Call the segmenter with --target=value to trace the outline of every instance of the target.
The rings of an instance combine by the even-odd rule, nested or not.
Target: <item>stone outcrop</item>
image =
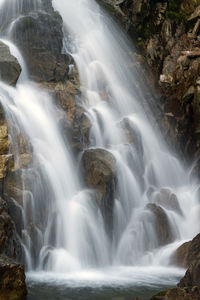
[[[153,215],[155,219],[155,227],[157,235],[158,244],[159,246],[163,246],[174,241],[175,238],[173,234],[172,228],[170,224],[169,220],[166,213],[165,212],[161,207],[156,205],[157,204],[147,204],[146,209],[152,212]]]
[[[112,230],[113,207],[114,203],[115,179],[116,165],[115,167],[116,162],[114,156],[109,152],[105,150],[101,149],[90,149],[84,151],[82,158],[82,162],[85,174],[85,180],[88,187],[95,189],[96,193],[96,200],[101,210],[106,222],[107,227],[111,232]]]
[[[0,42],[0,80],[4,81],[6,83],[11,85],[15,85],[20,75],[21,71],[21,67],[19,63],[15,57],[11,54],[8,46],[6,45],[1,41]],[[2,131],[3,129],[2,127],[0,130]]]
[[[25,281],[25,275],[23,266],[22,266],[14,261],[4,256],[0,256],[0,300],[21,300],[25,299],[27,292]]]

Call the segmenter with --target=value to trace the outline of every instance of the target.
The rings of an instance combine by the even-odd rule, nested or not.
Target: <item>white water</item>
[[[111,152],[116,157],[117,183],[115,199],[113,241],[108,238],[101,213],[94,200],[93,191],[86,190],[81,186],[77,169],[69,148],[64,142],[56,122],[59,112],[56,108],[51,97],[28,80],[26,72],[24,72],[16,88],[0,83],[0,100],[11,123],[11,134],[13,124],[28,137],[33,149],[34,162],[28,170],[24,170],[25,175],[33,178],[31,190],[24,190],[23,208],[24,222],[22,241],[25,251],[28,270],[45,270],[57,273],[73,272],[93,268],[117,266],[153,266],[158,274],[160,265],[167,265],[172,251],[184,241],[193,238],[199,231],[199,216],[200,208],[197,196],[198,185],[190,183],[189,176],[180,163],[170,152],[157,129],[153,128],[150,121],[152,117],[147,108],[146,100],[137,81],[141,74],[132,66],[136,62],[131,54],[132,50],[124,36],[112,21],[107,17],[94,0],[53,0],[54,7],[60,12],[65,24],[64,31],[71,34],[65,36],[64,50],[71,53],[78,67],[81,81],[82,101],[92,124],[90,136],[91,147],[101,147]],[[183,216],[175,211],[164,208],[169,220],[175,244],[159,248],[159,241],[156,231],[154,214],[145,207],[148,202],[154,203],[161,188],[167,188],[177,196]],[[141,138],[135,140],[130,144],[120,125],[125,120],[131,125]],[[26,67],[18,52],[9,42],[10,49],[19,60],[24,71]],[[31,221],[34,233],[31,238],[27,225]],[[152,197],[148,196],[148,188],[153,188]],[[148,111],[148,117],[144,111]],[[143,89],[147,90],[144,84]]]

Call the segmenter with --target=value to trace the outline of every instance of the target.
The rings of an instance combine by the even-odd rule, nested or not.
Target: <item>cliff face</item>
[[[114,7],[115,15],[122,23],[129,34],[136,42],[143,57],[149,67],[152,81],[154,84],[160,97],[161,114],[155,114],[159,124],[166,139],[179,153],[183,153],[186,159],[191,159],[198,158],[200,142],[200,111],[199,107],[200,103],[200,83],[199,79],[200,55],[199,44],[200,46],[200,0],[191,1],[183,0],[179,1],[173,0],[163,1],[141,0],[126,0],[122,1],[104,0],[109,5]],[[195,169],[199,173],[198,168]]]

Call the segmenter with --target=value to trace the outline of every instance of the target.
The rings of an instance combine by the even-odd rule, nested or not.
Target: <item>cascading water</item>
[[[95,0],[80,0],[76,1],[64,0],[53,0],[54,8],[58,10],[64,21],[64,32],[68,32],[65,37],[64,47],[67,52],[72,54],[78,68],[80,76],[83,103],[92,124],[90,137],[91,147],[103,148],[109,151],[115,156],[117,164],[117,183],[114,216],[114,230],[112,254],[112,263],[130,265],[156,263],[156,258],[152,259],[151,253],[157,248],[159,243],[156,231],[155,217],[151,210],[147,210],[147,202],[155,203],[160,192],[163,188],[168,189],[177,196],[183,215],[170,209],[163,208],[168,217],[172,233],[172,240],[182,240],[191,238],[199,231],[198,218],[200,206],[195,196],[198,187],[190,184],[188,175],[179,162],[168,150],[158,130],[152,127],[150,123],[152,118],[149,111],[147,117],[144,110],[145,104],[145,94],[141,92],[141,87],[138,83],[139,72],[133,67],[134,59],[130,57],[131,49],[128,42],[119,29],[101,9]],[[126,134],[121,128],[128,123],[136,136],[138,131],[142,141],[135,139],[135,144],[128,144]],[[162,263],[168,263],[167,257],[170,251],[166,252]],[[148,194],[152,189],[151,198]],[[142,89],[146,88],[143,82]]]
[[[6,42],[14,55],[18,58],[24,71],[16,89],[0,82],[0,99],[10,125],[10,135],[14,135],[13,127],[17,127],[28,139],[33,150],[33,163],[23,172],[24,178],[31,178],[28,190],[24,183],[23,203],[21,207],[23,218],[23,232],[21,238],[25,253],[28,270],[44,270],[56,272],[69,272],[73,270],[124,265],[133,266],[162,265],[168,263],[169,256],[180,242],[194,237],[199,231],[198,218],[200,208],[197,198],[198,185],[190,183],[188,174],[166,146],[158,130],[151,125],[152,118],[144,94],[138,81],[140,74],[134,67],[134,62],[128,42],[119,29],[106,15],[95,0],[53,0],[54,8],[59,11],[64,21],[65,38],[63,42],[64,50],[72,55],[77,65],[81,81],[82,103],[92,124],[90,135],[90,148],[104,148],[116,158],[116,174],[117,182],[115,194],[113,233],[112,240],[108,237],[100,210],[94,199],[93,191],[84,189],[76,172],[77,168],[68,145],[66,145],[56,122],[59,112],[50,96],[28,80],[26,67],[19,53],[10,41]],[[11,39],[13,26],[25,11],[43,10],[42,1],[9,1],[3,3],[3,12],[6,8],[4,38]],[[158,248],[163,245],[159,240],[156,227],[155,206],[148,206],[149,202],[162,205],[171,233],[167,243],[176,242],[166,247]],[[160,193],[176,194],[178,200],[176,211],[159,202]],[[130,128],[135,140],[131,144],[126,133]],[[15,149],[16,161],[20,153]],[[28,228],[28,224],[32,224],[32,228]]]

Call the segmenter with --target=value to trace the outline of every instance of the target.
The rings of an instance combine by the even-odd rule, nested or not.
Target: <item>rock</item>
[[[32,80],[39,82],[63,82],[67,79],[69,68],[71,58],[67,55],[62,53],[63,42],[62,21],[60,15],[56,12],[51,11],[49,12],[39,12],[27,13],[16,22],[12,30],[13,37],[14,41],[21,51],[27,65]]]
[[[13,156],[9,154],[10,155],[0,155],[0,179],[5,178],[9,170],[11,170],[13,166]]]
[[[126,138],[128,144],[129,143],[130,143],[134,145],[140,155],[143,156],[144,151],[143,148],[142,140],[141,135],[138,128],[137,127],[134,123],[127,118],[125,118],[117,125],[124,130],[123,131],[123,132]]]
[[[82,157],[82,162],[85,174],[85,180],[88,187],[96,190],[96,199],[99,206],[105,219],[106,223],[108,229],[112,231],[112,224],[114,199],[115,183],[115,171],[116,171],[115,167],[116,162],[114,156],[109,152],[105,150],[101,149],[91,149],[89,150],[85,150]]]
[[[7,125],[4,121],[3,124],[0,125],[0,155],[4,154],[8,154],[9,150],[10,142],[8,136],[8,130]]]
[[[198,287],[188,288],[184,289],[177,287],[173,287],[175,288],[172,288],[167,291],[161,292],[151,298],[150,300],[188,300],[199,300],[200,294],[200,288]]]
[[[27,293],[27,290],[25,280],[25,275],[24,268],[23,266],[8,258],[4,256],[0,256],[0,300],[24,300]]]
[[[170,223],[167,216],[165,212],[161,207],[156,205],[157,204],[147,204],[146,209],[150,211],[151,211],[154,216],[155,220],[155,227],[157,235],[158,244],[159,246],[163,246],[174,241],[175,239]]]
[[[89,144],[89,138],[91,123],[88,117],[86,112],[81,105],[79,101],[80,92],[79,87],[79,81],[76,74],[74,77],[67,81],[66,84],[59,84],[61,83],[53,84],[50,83],[41,85],[42,87],[47,89],[53,96],[55,100],[57,106],[64,111],[64,115],[61,112],[59,121],[63,134],[66,138],[67,144],[69,142],[74,154],[77,155],[86,148]]]
[[[190,16],[188,19],[188,21],[194,20],[195,19],[199,17],[200,17],[200,5],[199,5]]]
[[[20,75],[21,71],[21,67],[18,62],[16,58],[10,53],[9,47],[2,42],[0,40],[0,79],[10,85],[15,85]]]
[[[8,210],[6,202],[4,200],[0,199],[0,255],[3,254],[7,255],[9,257],[16,259],[16,258],[20,259],[22,254],[22,249],[19,241],[17,237],[15,226],[11,218],[8,213]]]
[[[192,263],[187,270],[184,276],[180,281],[178,285],[178,286],[182,288],[187,287],[199,286],[200,288],[200,258],[199,258],[192,262]]]
[[[176,265],[184,268],[188,268],[197,258],[200,259],[200,234],[198,234],[193,240],[185,243],[178,248],[172,256],[171,259],[171,263],[176,264]]]
[[[181,215],[182,216],[183,214],[181,209],[176,195],[172,193],[169,189],[163,188],[161,188],[159,193],[156,196],[156,204],[163,206],[164,208],[168,210],[172,210],[177,213]]]

